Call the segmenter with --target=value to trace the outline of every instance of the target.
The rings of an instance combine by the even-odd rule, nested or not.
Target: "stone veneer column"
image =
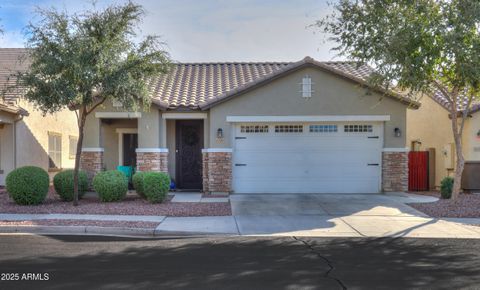
[[[104,169],[104,165],[103,161],[104,155],[104,148],[82,148],[82,151],[80,161],[80,169],[86,172],[91,185],[93,178],[96,174]]]
[[[168,148],[136,148],[137,160],[137,171],[152,171],[163,172],[168,173]]]
[[[400,148],[385,148],[382,154],[382,190],[385,192],[403,192],[408,190],[408,149]]]
[[[226,148],[211,148],[202,150],[203,162],[202,166],[203,176],[203,193],[209,195],[227,195],[231,192],[232,182],[232,149]]]

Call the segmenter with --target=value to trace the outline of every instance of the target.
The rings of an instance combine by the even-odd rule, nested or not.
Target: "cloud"
[[[153,34],[160,35],[167,44],[168,50],[174,59],[180,61],[296,61],[308,55],[321,60],[331,60],[335,56],[330,51],[332,44],[322,42],[324,35],[315,33],[315,29],[306,27],[331,11],[323,1],[309,0],[283,1],[266,0],[262,1],[245,0],[241,1],[237,0],[224,1],[218,0],[199,1],[191,0],[137,0],[136,2],[144,6],[147,13],[145,18],[140,27],[143,34]],[[55,7],[59,9],[66,9],[70,12],[77,12],[91,7],[88,1],[64,1],[46,0],[39,4],[42,7]],[[0,42],[1,46],[17,46],[23,42],[21,33],[8,31]],[[111,3],[126,3],[121,0],[104,0],[98,2],[97,7],[102,8]],[[22,11],[30,17],[33,10],[28,11]]]

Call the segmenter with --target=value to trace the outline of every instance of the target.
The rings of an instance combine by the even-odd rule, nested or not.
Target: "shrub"
[[[45,199],[49,189],[49,176],[47,172],[41,168],[33,166],[26,166],[14,170],[7,175],[6,182],[6,188],[9,195],[17,204],[24,205],[34,205],[42,203]]]
[[[61,172],[60,172],[54,176],[53,182],[56,193],[65,201],[73,201],[74,185],[74,170],[66,170]],[[88,178],[86,172],[82,171],[79,171],[79,186],[78,190],[79,198],[83,196],[88,189]]]
[[[145,196],[143,188],[143,181],[145,173],[146,172],[139,172],[141,171],[137,172],[133,175],[132,180],[133,186],[137,193],[137,194],[143,198],[145,198]]]
[[[444,199],[449,199],[451,198],[454,180],[454,178],[450,177],[444,177],[446,178],[442,179],[440,189],[441,197]]]
[[[98,194],[101,201],[106,202],[117,201],[121,200],[125,197],[128,190],[128,180],[124,173],[117,170],[110,170],[101,172],[96,175],[93,180],[93,186],[95,190]]]
[[[143,191],[148,201],[152,203],[156,203],[163,202],[167,195],[170,187],[170,178],[168,174],[161,172],[145,172],[143,180]]]

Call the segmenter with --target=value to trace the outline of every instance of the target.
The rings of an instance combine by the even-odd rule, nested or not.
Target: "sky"
[[[133,2],[143,5],[147,13],[139,28],[142,35],[154,34],[160,36],[173,60],[183,62],[261,61],[297,61],[307,56],[324,61],[341,59],[330,49],[335,45],[327,41],[328,36],[309,26],[319,19],[331,12],[331,8],[327,5],[327,1],[315,0],[196,0],[138,0]],[[24,47],[24,27],[30,22],[38,21],[36,14],[37,7],[44,8],[53,7],[70,12],[78,12],[92,7],[91,1],[75,0],[0,0],[0,27],[5,31],[0,37],[0,47]],[[96,5],[99,9],[113,3],[126,3],[120,0],[98,0]]]

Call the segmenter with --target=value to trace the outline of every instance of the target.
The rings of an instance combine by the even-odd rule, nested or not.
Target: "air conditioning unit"
[[[455,156],[454,152],[455,152],[453,143],[449,143],[445,145],[443,149],[444,159],[444,165],[446,169],[454,169],[455,161],[454,155]]]

